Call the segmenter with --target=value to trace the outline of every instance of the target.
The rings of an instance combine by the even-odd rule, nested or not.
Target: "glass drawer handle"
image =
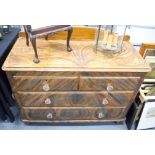
[[[105,117],[105,115],[101,112],[99,113],[98,114],[98,118],[100,119]]]
[[[50,89],[48,84],[44,84],[43,87],[44,92],[45,91],[49,91]]]
[[[47,105],[48,105],[52,103],[50,98],[48,98],[43,102]]]
[[[107,98],[103,99],[102,104],[102,105],[106,105],[110,102],[106,99]]]
[[[52,119],[53,117],[52,113],[48,113],[46,117],[48,118],[46,119]]]
[[[107,91],[112,91],[113,90],[113,86],[112,85],[108,85],[107,87]]]

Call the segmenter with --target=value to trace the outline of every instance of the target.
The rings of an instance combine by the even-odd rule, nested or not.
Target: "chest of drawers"
[[[21,119],[25,122],[53,123],[66,122],[102,122],[123,121],[126,119],[126,115],[137,93],[145,75],[150,69],[138,53],[134,49],[130,43],[125,43],[126,51],[119,54],[110,54],[99,52],[96,53],[93,49],[93,41],[72,41],[73,52],[67,53],[65,49],[65,45],[64,41],[45,41],[39,38],[37,43],[40,60],[40,64],[34,64],[32,60],[33,55],[33,51],[32,47],[26,47],[24,38],[19,38],[11,53],[7,58],[2,68],[6,71],[10,81],[15,98],[20,109]]]

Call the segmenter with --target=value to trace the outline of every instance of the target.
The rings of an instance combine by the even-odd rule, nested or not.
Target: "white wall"
[[[153,25],[151,26],[131,26],[131,28],[129,29],[127,29],[126,34],[130,35],[130,42],[131,42],[135,45],[141,45],[141,43],[155,43],[155,26]],[[118,32],[122,30],[123,27],[122,26],[118,26]]]

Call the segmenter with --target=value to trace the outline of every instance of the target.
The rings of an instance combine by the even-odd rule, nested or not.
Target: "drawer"
[[[13,80],[13,89],[15,92],[18,91],[31,91],[31,92],[35,91],[39,92],[41,91],[46,92],[51,91],[55,91],[59,90],[60,91],[77,90],[78,84],[77,77],[59,77],[55,78],[49,77],[44,78],[38,77],[21,77],[23,78],[18,77],[14,77]]]
[[[42,76],[46,77],[44,76],[51,77],[74,77],[78,75],[78,72],[70,72],[62,71],[64,72],[60,71],[55,72],[57,71],[14,71],[12,72],[7,72],[10,76],[17,77],[24,77],[22,76],[27,77],[33,77],[31,76],[35,77],[33,76],[40,77],[44,77]]]
[[[119,119],[124,118],[124,108],[38,108],[23,108],[21,109],[22,119],[25,120],[39,120],[44,121],[42,120],[49,121],[56,121],[75,120],[106,120]]]
[[[129,104],[131,99],[133,95],[133,92],[124,92],[126,93],[112,92],[109,93],[105,92],[44,92],[37,92],[39,93],[33,92],[18,92],[16,95],[16,97],[21,106],[30,107],[90,107],[107,107],[125,106]]]
[[[139,83],[140,77],[81,77],[80,80],[79,89],[82,90],[100,90],[117,91],[134,91],[137,87]]]
[[[119,78],[124,77],[141,77],[145,75],[145,73],[141,72],[80,72],[80,76],[87,77],[121,77]]]

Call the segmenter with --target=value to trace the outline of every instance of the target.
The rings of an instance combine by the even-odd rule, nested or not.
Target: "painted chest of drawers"
[[[15,98],[20,109],[21,117],[22,121],[26,122],[53,123],[99,122],[110,122],[114,121],[118,122],[126,120],[126,115],[137,93],[145,75],[150,69],[148,65],[144,61],[131,44],[126,42],[125,45],[126,51],[118,54],[114,54],[94,51],[93,45],[93,41],[72,41],[71,43],[73,50],[72,52],[68,53],[65,48],[65,42],[62,40],[56,41],[52,40],[46,41],[42,39],[38,39],[37,42],[38,53],[40,58],[40,64],[34,64],[32,60],[33,58],[33,50],[31,46],[27,47],[25,44],[25,38],[20,37],[7,58],[3,66],[3,70],[5,70],[9,78]]]

